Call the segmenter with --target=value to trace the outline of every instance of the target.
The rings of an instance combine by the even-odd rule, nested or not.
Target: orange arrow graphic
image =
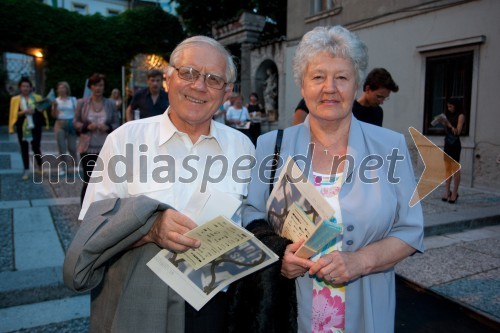
[[[419,180],[409,204],[412,207],[422,200],[440,185],[458,171],[459,171],[462,166],[417,130],[413,127],[409,127],[409,131],[420,155],[424,164],[424,170]]]

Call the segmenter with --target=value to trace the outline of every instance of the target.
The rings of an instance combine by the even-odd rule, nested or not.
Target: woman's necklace
[[[312,137],[314,142],[312,143],[317,143],[324,148],[323,149],[323,150],[326,156],[328,154],[329,148],[336,144],[336,142],[333,143],[333,144],[326,146],[321,143],[315,135],[311,132]]]
[[[96,107],[93,101],[91,99],[91,104],[92,108],[94,111],[94,112],[98,113],[102,111],[104,106],[102,102],[100,104],[100,108],[96,108]]]

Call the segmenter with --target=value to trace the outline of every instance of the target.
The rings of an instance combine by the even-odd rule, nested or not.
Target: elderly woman
[[[294,332],[390,332],[394,330],[395,301],[395,282],[394,265],[416,251],[423,251],[423,217],[420,205],[410,207],[409,202],[415,187],[414,176],[404,136],[389,130],[358,121],[352,116],[352,107],[367,64],[367,49],[357,36],[340,26],[330,27],[318,27],[305,34],[297,49],[293,63],[296,80],[310,112],[304,123],[285,129],[282,137],[280,157],[285,160],[289,157],[306,156],[307,162],[297,164],[309,171],[308,178],[334,209],[337,219],[344,222],[343,233],[311,259],[303,259],[294,255],[302,242],[292,243],[271,232],[267,219],[266,202],[269,197],[269,185],[259,177],[259,168],[253,169],[247,203],[243,213],[243,224],[265,243],[278,253],[282,259],[275,265],[231,286],[236,297],[229,310],[232,320],[230,330],[239,331]],[[261,136],[258,141],[256,155],[258,165],[269,160],[273,153],[278,134],[274,131]],[[282,170],[279,165],[276,175]]]
[[[78,149],[81,157],[81,162],[83,170],[83,185],[81,193],[81,203],[83,201],[89,180],[98,156],[105,142],[107,135],[119,126],[115,103],[103,96],[106,80],[106,75],[95,73],[88,78],[88,87],[91,91],[91,96],[78,101],[73,122],[74,127],[80,134]]]

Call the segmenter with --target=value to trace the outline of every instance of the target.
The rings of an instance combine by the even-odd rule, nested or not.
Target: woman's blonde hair
[[[56,88],[58,88],[60,86],[64,86],[66,89],[67,95],[70,96],[71,96],[71,91],[69,83],[65,81],[60,81],[59,83],[58,81]]]

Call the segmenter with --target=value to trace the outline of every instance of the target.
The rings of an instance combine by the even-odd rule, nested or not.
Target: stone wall
[[[477,187],[494,189],[499,190],[500,188],[500,144],[494,144],[490,142],[478,142],[475,151],[473,163],[473,186]]]

